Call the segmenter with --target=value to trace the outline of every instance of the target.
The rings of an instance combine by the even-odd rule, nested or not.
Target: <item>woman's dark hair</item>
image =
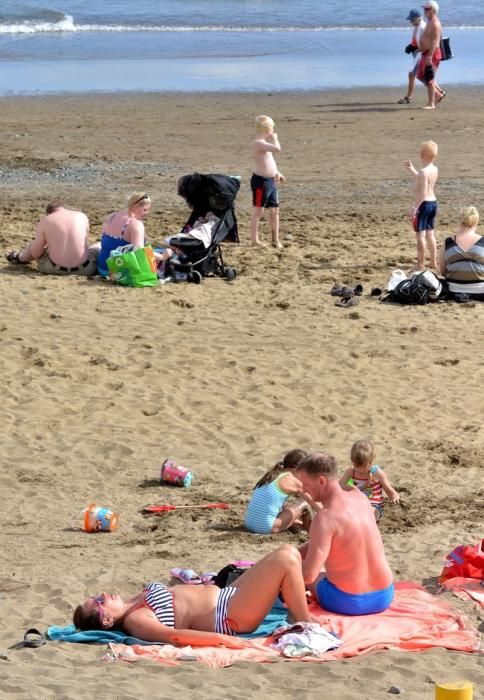
[[[99,609],[92,609],[90,613],[86,613],[82,605],[78,605],[75,610],[73,616],[73,622],[76,628],[84,631],[91,630],[104,630],[103,624],[99,614]]]
[[[103,624],[98,609],[94,609],[87,613],[82,605],[78,605],[75,610],[73,616],[73,622],[76,627],[77,628],[83,631],[94,630],[106,630],[110,631],[123,630],[122,619],[107,628]]]
[[[286,454],[286,455],[283,459],[278,461],[271,470],[267,471],[261,479],[257,483],[254,488],[255,489],[271,482],[281,473],[285,470],[297,467],[300,463],[307,455],[306,451],[299,449],[295,449]]]

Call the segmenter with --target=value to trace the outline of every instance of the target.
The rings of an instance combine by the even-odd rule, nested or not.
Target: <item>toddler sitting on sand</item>
[[[302,495],[302,485],[293,472],[307,453],[299,448],[291,451],[260,479],[255,486],[245,514],[245,526],[251,532],[259,534],[272,534],[284,531],[295,525],[308,529],[310,520],[307,503],[301,500],[291,505],[285,505],[291,495]]]
[[[383,471],[378,464],[373,464],[375,456],[375,449],[371,442],[364,440],[359,440],[352,445],[351,452],[351,457],[352,467],[346,470],[340,480],[340,484],[343,489],[347,490],[355,487],[362,491],[369,499],[374,511],[375,519],[378,520],[383,516],[383,490],[393,504],[399,501],[399,495],[390,483]]]

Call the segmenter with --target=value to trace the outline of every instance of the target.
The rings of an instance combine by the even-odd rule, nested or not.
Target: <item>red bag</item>
[[[449,579],[457,577],[484,579],[484,539],[474,545],[460,545],[453,550],[447,557],[439,579],[440,584]]]

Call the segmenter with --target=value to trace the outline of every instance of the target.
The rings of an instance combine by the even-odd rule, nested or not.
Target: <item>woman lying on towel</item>
[[[221,589],[214,585],[185,586],[177,585],[169,588],[158,582],[150,583],[134,596],[124,599],[120,595],[104,593],[92,597],[76,608],[73,619],[75,625],[82,630],[105,629],[121,629],[130,635],[146,641],[197,646],[221,646],[237,649],[249,646],[249,642],[233,635],[251,632],[256,629],[271,609],[280,591],[290,612],[296,621],[307,622],[314,621],[308,610],[299,551],[290,545],[283,545],[250,568],[228,587]]]

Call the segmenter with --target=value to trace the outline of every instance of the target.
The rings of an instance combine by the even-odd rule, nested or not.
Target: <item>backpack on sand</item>
[[[381,297],[381,301],[386,301],[408,305],[423,305],[438,299],[442,291],[442,286],[437,276],[430,271],[426,271],[415,274],[411,277],[401,281],[391,290],[385,295]]]

